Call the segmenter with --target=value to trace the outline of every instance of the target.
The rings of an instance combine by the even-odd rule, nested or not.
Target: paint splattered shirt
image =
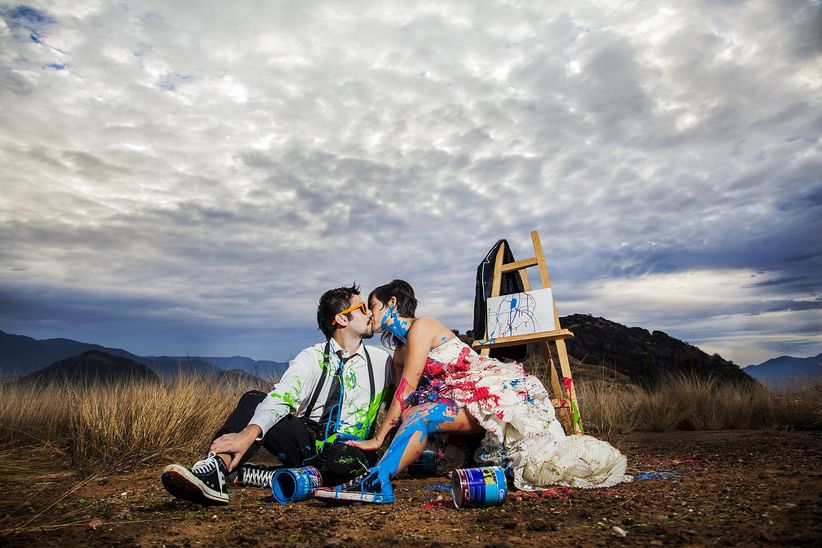
[[[370,402],[370,388],[368,368],[363,344],[352,355],[344,351],[332,338],[327,365],[323,355],[326,343],[319,343],[302,351],[291,361],[287,370],[273,389],[258,406],[249,424],[256,424],[263,430],[263,437],[269,429],[287,414],[295,412],[298,417],[303,417],[310,399],[320,379],[323,367],[330,367],[309,419],[320,421],[331,385],[331,377],[342,362],[341,383],[342,406],[338,424],[331,426],[341,439],[367,439],[369,430],[390,387],[394,385],[392,359],[382,348],[368,347],[374,373],[375,397]]]

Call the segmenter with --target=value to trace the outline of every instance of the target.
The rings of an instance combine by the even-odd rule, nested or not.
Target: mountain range
[[[566,341],[568,353],[582,363],[601,366],[626,376],[636,384],[651,386],[669,377],[682,374],[703,377],[709,376],[722,383],[753,383],[752,379],[734,363],[724,359],[717,354],[709,355],[697,347],[672,337],[661,331],[649,331],[639,327],[628,327],[601,317],[582,314],[575,314],[559,318],[561,325],[573,333],[574,337]]]
[[[778,357],[759,364],[742,368],[716,354],[709,355],[698,348],[659,331],[650,331],[637,327],[628,327],[604,318],[581,314],[560,317],[561,325],[574,333],[574,338],[567,341],[568,352],[576,371],[584,375],[586,368],[604,369],[611,377],[643,385],[652,385],[672,375],[687,374],[712,377],[721,382],[752,383],[755,379],[771,386],[793,379],[818,382],[822,377],[822,354],[808,358]],[[254,359],[242,356],[222,357],[196,356],[137,356],[125,350],[60,338],[42,340],[0,332],[0,379],[17,379],[38,371],[51,366],[44,374],[57,375],[72,363],[85,374],[99,375],[100,364],[118,362],[117,366],[132,371],[131,375],[143,375],[138,365],[163,380],[169,380],[181,374],[228,378],[263,379],[270,382],[280,379],[289,363]],[[77,358],[72,362],[64,361],[72,357]]]
[[[744,368],[745,372],[755,379],[774,388],[789,388],[797,385],[819,383],[822,379],[822,353],[815,356],[804,358],[800,358],[788,356],[782,356],[768,360],[758,365],[750,365]]]
[[[100,345],[59,338],[40,340],[25,336],[9,334],[0,330],[0,379],[17,379],[56,363],[92,350],[133,361],[146,367],[160,378],[168,380],[182,373],[200,376],[211,376],[221,374],[227,371],[238,370],[255,377],[270,380],[279,379],[288,366],[288,362],[279,362],[267,360],[255,360],[242,356],[223,357],[193,356],[138,356],[122,349],[104,347]]]

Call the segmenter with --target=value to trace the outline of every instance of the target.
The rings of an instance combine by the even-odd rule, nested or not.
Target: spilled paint
[[[387,503],[394,502],[393,489],[390,480],[399,470],[402,457],[410,452],[417,459],[427,444],[429,435],[441,431],[443,423],[455,421],[455,417],[449,413],[449,407],[443,404],[428,404],[414,409],[404,420],[392,442],[379,462],[368,473],[357,479],[336,489],[338,497],[342,498],[341,492],[359,492],[362,496],[364,501]]]
[[[346,407],[346,412],[347,416],[345,420],[341,420],[338,430],[339,438],[343,440],[364,440],[368,438],[370,434],[371,427],[375,420],[385,395],[386,389],[377,393],[373,401],[368,404],[356,405],[352,404]]]
[[[542,498],[557,497],[561,499],[566,499],[570,497],[571,493],[571,488],[564,486],[557,488],[552,488],[539,491],[517,491],[512,495],[515,500],[520,501],[529,498]]]
[[[285,391],[280,391],[276,389],[270,392],[269,395],[276,400],[280,400],[291,408],[295,410],[299,408],[302,389],[305,380],[300,376],[294,376],[291,386]]]
[[[424,491],[451,491],[451,484],[442,483],[442,484],[431,485],[429,486],[425,486],[421,488]]]
[[[568,396],[574,424],[578,427],[580,432],[584,434],[584,430],[581,422],[581,418],[580,413],[578,407],[576,403],[571,396],[572,392],[573,384],[573,380],[568,377],[563,377],[563,382],[566,392]]]
[[[633,474],[633,479],[641,481],[642,480],[665,479],[671,479],[680,477],[684,474],[678,471],[668,470],[659,470],[655,471],[644,471]]]
[[[442,508],[456,508],[456,507],[452,499],[448,499],[431,501],[426,501],[421,504],[421,508],[425,509]]]

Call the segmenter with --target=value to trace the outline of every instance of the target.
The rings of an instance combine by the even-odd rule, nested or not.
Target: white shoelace
[[[192,466],[191,471],[197,474],[205,474],[213,471],[219,467],[216,461],[216,457],[211,456],[206,459],[197,462]]]
[[[243,472],[243,483],[246,485],[260,487],[269,487],[273,476],[276,470],[268,470],[248,466],[250,467],[244,467]]]

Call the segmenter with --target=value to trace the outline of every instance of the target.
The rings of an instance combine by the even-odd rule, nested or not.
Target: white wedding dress
[[[566,435],[556,416],[547,391],[536,377],[526,373],[520,364],[478,355],[467,345],[455,337],[430,350],[419,387],[411,396],[413,404],[436,401],[467,410],[487,432],[476,457],[480,462],[508,467],[513,471],[515,485],[518,489],[534,490],[556,485],[584,488],[608,487],[632,478],[625,475],[627,458],[610,444],[587,435]]]

